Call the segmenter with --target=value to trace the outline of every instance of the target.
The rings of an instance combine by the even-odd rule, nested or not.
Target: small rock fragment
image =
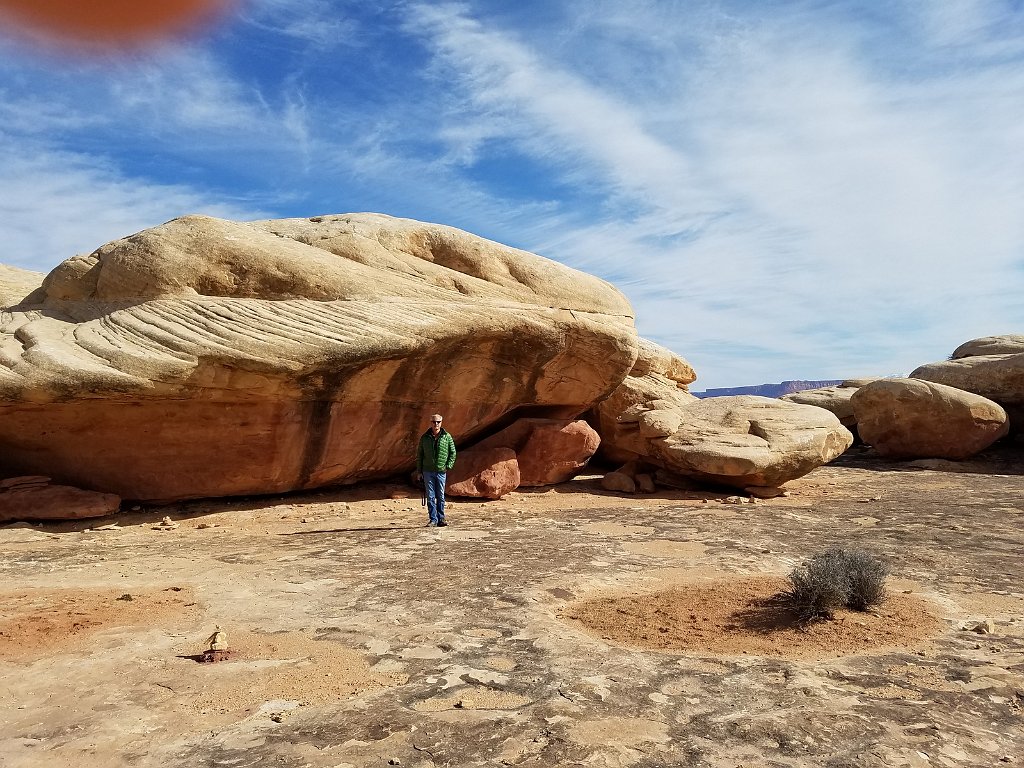
[[[995,623],[990,619],[985,619],[971,627],[969,630],[979,634],[995,634]]]

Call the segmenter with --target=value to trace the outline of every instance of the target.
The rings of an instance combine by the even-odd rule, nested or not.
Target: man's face
[[[431,419],[431,430],[435,435],[438,434],[441,428],[441,419]]]

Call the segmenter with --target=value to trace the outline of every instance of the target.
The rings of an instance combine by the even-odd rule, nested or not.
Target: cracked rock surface
[[[194,502],[139,511],[109,528],[93,520],[0,529],[4,610],[0,620],[0,754],[11,768],[68,764],[91,767],[300,766],[531,766],[979,766],[1024,753],[1024,592],[1019,575],[1024,536],[1024,462],[1019,454],[987,452],[959,474],[907,468],[858,449],[790,484],[788,496],[739,505],[722,503],[724,496],[677,491],[636,499],[603,492],[593,476],[541,492],[516,492],[499,501],[452,504],[449,529],[428,529],[417,499],[389,498],[397,489],[384,485],[275,498]],[[839,542],[870,548],[893,563],[892,589],[927,600],[941,621],[938,631],[911,647],[886,647],[852,656],[790,659],[744,654],[640,649],[603,639],[560,617],[585,598],[767,574],[781,576],[814,552]],[[192,660],[215,624],[227,632],[233,657],[216,665]],[[180,527],[155,532],[151,525],[166,514]],[[968,629],[988,619],[995,631],[983,635]]]

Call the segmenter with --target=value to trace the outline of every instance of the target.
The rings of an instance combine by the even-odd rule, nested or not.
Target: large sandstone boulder
[[[981,338],[966,342],[953,353],[953,359],[923,365],[911,372],[910,378],[931,381],[983,396],[997,403],[1007,411],[1013,432],[1024,432],[1024,335],[1007,335]]]
[[[913,379],[881,379],[858,389],[852,399],[861,438],[883,456],[908,459],[927,458],[964,459],[987,447],[1008,432],[1006,412],[997,403],[975,394],[933,382]]]
[[[687,361],[663,347],[645,339],[641,339],[638,358],[628,375],[609,397],[597,404],[589,417],[600,435],[601,442],[600,456],[609,462],[624,463],[639,457],[630,447],[630,428],[624,426],[618,417],[631,407],[645,404],[658,400],[679,407],[691,405],[699,400],[687,390],[687,385],[696,380],[696,375]]]
[[[619,415],[620,430],[617,434],[621,446],[646,462],[678,474],[708,482],[744,488],[750,486],[776,487],[836,458],[852,444],[854,438],[832,413],[820,408],[755,396],[731,396],[705,399],[682,405],[659,399],[631,406]]]
[[[1024,335],[1017,334],[1013,335],[990,336],[971,340],[959,346],[951,355],[951,359],[959,359],[977,356],[1012,354],[1024,353]]]
[[[858,387],[842,386],[830,386],[783,395],[779,399],[789,402],[816,406],[832,412],[845,427],[851,428],[856,422],[851,401],[852,396]]]
[[[459,453],[455,467],[448,473],[448,482],[446,488],[446,495],[456,497],[468,497],[498,499],[520,486],[520,470],[515,451],[505,447],[491,447],[485,448],[473,447]]]
[[[551,485],[567,481],[576,475],[587,463],[596,451],[600,443],[600,438],[595,430],[583,420],[524,418],[518,420],[508,427],[486,438],[477,444],[476,448],[505,447],[515,451],[520,473],[520,485],[529,487]]]
[[[0,523],[12,521],[30,521],[91,518],[115,514],[119,509],[121,500],[117,495],[88,491],[73,487],[51,483],[50,478],[43,476],[22,476],[0,480]]]
[[[279,492],[386,476],[410,469],[415,445],[428,413],[441,412],[459,444],[469,444],[517,409],[530,408],[531,415],[572,419],[611,393],[635,364],[639,348],[628,301],[608,283],[542,258],[450,228],[368,213],[247,223],[191,215],[108,244],[58,265],[31,298],[0,313],[0,473],[49,475],[62,482],[146,501]]]

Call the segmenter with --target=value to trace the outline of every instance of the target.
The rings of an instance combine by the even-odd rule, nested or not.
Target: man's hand
[[[413,473],[413,478],[415,482],[418,482],[422,480],[422,474],[419,470]]]

